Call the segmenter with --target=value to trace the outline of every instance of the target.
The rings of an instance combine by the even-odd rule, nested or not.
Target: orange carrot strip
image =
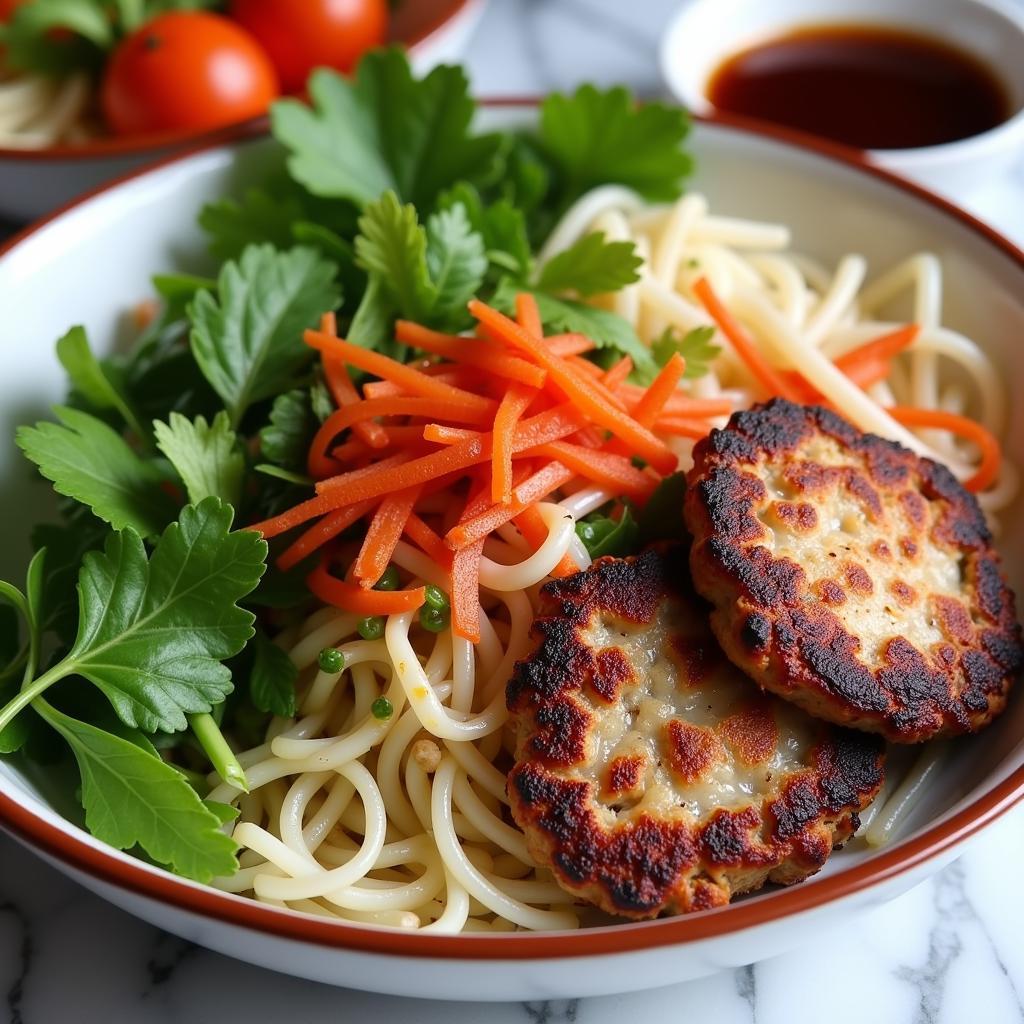
[[[476,543],[454,553],[452,557],[450,575],[451,580],[450,593],[452,630],[455,634],[475,644],[480,641],[479,617],[480,613],[479,590],[479,565],[483,549],[483,538]],[[485,508],[490,487],[485,479],[470,495],[463,513],[462,519],[472,518]]]
[[[409,392],[399,385],[391,381],[382,380],[366,382],[362,385],[363,396],[368,399],[375,398],[401,396],[408,396]],[[454,386],[460,387],[469,382],[469,375],[465,373],[460,373],[459,369],[450,364],[437,364],[437,372],[420,371],[435,379]]]
[[[633,360],[628,356],[624,356],[619,360],[602,375],[601,382],[608,390],[614,393],[626,379],[633,368]]]
[[[488,399],[437,380],[419,370],[378,353],[316,331],[308,330],[304,334],[305,343],[327,354],[332,358],[341,358],[348,364],[387,380],[391,380],[400,385],[408,392],[422,397],[463,404],[470,408],[493,413],[495,406],[494,400]]]
[[[404,530],[405,524],[421,492],[422,486],[415,486],[386,496],[378,507],[371,520],[358,555],[353,565],[353,575],[364,589],[371,589],[384,573]]]
[[[704,417],[727,415],[733,411],[733,402],[727,398],[701,399],[695,398],[675,390],[668,399],[663,408],[663,413],[683,416]],[[643,387],[626,383],[620,387],[618,394],[626,400],[635,419],[636,405],[644,396],[648,389]]]
[[[603,372],[597,364],[577,356],[569,356],[566,361],[572,366],[584,373],[593,380],[599,380],[603,377]]]
[[[909,407],[896,406],[885,409],[896,421],[906,426],[919,426],[947,430],[972,442],[979,448],[981,456],[977,471],[963,483],[967,489],[974,492],[983,491],[995,481],[999,474],[1002,458],[1001,445],[995,436],[979,423],[967,417],[945,411]]]
[[[543,384],[546,376],[545,371],[528,361],[472,339],[440,333],[410,322],[399,320],[396,324],[396,338],[404,343],[453,361],[477,367],[500,377],[537,387]]]
[[[270,539],[314,518],[332,511],[338,507],[338,503],[333,502],[330,498],[319,495],[300,503],[270,519],[252,524],[244,528],[261,534],[264,539]]]
[[[556,462],[551,462],[513,490],[513,499],[511,503],[500,503],[494,504],[449,530],[445,537],[446,542],[457,551],[481,541],[495,530],[517,517],[528,507],[536,503],[567,482],[575,475],[574,471]]]
[[[311,592],[323,602],[361,616],[371,616],[397,614],[414,610],[422,606],[425,600],[425,587],[419,587],[408,590],[386,591],[366,590],[352,583],[338,579],[329,572],[326,563],[322,563],[307,576],[306,582]]]
[[[781,396],[794,401],[800,400],[782,374],[770,365],[758,349],[755,341],[732,315],[718,297],[706,277],[702,277],[693,284],[694,292],[708,313],[729,340],[735,350],[770,396]]]
[[[880,336],[846,353],[835,360],[835,365],[845,373],[849,374],[850,369],[864,361],[883,360],[890,359],[911,345],[919,335],[921,328],[919,324],[910,324]]]
[[[510,502],[512,487],[512,448],[516,424],[537,393],[537,388],[514,383],[508,390],[499,405],[493,428],[494,438],[492,460],[492,482],[491,497],[494,502]],[[534,312],[537,305],[534,301]]]
[[[387,429],[388,443],[387,448],[383,449],[372,448],[363,441],[357,438],[352,438],[333,448],[330,453],[330,457],[338,462],[350,461],[370,454],[377,457],[389,449],[400,446],[414,445],[423,440],[423,429],[419,426],[397,426],[389,425]]]
[[[891,366],[889,360],[882,359],[860,360],[844,370],[845,375],[855,384],[865,390],[874,384],[889,377]],[[806,404],[830,404],[824,396],[798,374],[794,372],[788,372],[787,376],[800,396],[800,400]]]
[[[665,416],[657,420],[654,425],[654,429],[659,433],[674,436],[679,436],[697,439],[707,436],[712,428],[708,422],[703,420],[672,416]]]
[[[673,354],[631,411],[632,417],[645,427],[650,428],[674,393],[685,372],[685,360],[678,352]]]
[[[512,521],[535,552],[544,542],[548,534],[548,530],[536,507],[531,505],[526,508],[516,517]],[[550,576],[560,578],[579,572],[579,567],[567,552],[551,571]]]
[[[658,482],[632,465],[629,458],[613,452],[596,450],[563,441],[559,441],[536,447],[523,454],[544,456],[558,461],[578,475],[597,483],[609,491],[642,500],[648,497]]]
[[[445,569],[450,569],[452,552],[441,537],[422,519],[415,513],[410,513],[404,527],[404,533],[429,557]]]
[[[548,335],[544,340],[548,351],[555,355],[565,357],[573,355],[579,355],[593,350],[596,346],[592,339],[578,333],[567,333],[556,335]]]
[[[314,437],[308,456],[308,469],[311,476],[321,478],[335,473],[338,467],[327,455],[327,450],[342,431],[358,422],[377,416],[405,415],[436,416],[460,422],[483,425],[491,422],[492,412],[470,407],[459,401],[446,402],[418,397],[396,397],[364,400],[356,404],[339,409],[325,420]]]
[[[548,371],[549,378],[577,408],[596,424],[605,428],[631,446],[631,450],[646,460],[660,473],[667,474],[674,470],[679,460],[660,440],[613,404],[605,399],[593,383],[572,370],[565,361],[550,354],[542,343],[499,312],[476,300],[469,303],[471,313],[483,323],[491,327],[516,347],[528,352],[532,358]]]
[[[469,429],[451,427],[441,424],[432,423],[422,426],[422,435],[423,439],[430,442],[448,445],[483,436],[482,432]]]
[[[373,509],[373,501],[368,501],[355,504],[327,515],[317,522],[281,553],[275,562],[279,568],[286,571],[295,566],[310,554],[342,532]]]
[[[515,298],[515,309],[517,322],[521,328],[538,338],[543,338],[543,326],[537,302],[533,294],[526,292],[518,292]]]

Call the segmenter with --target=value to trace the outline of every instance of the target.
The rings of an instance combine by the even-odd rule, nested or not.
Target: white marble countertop
[[[1024,889],[1016,883],[1015,864],[1024,845],[1024,810],[1013,811],[967,847],[962,857],[933,879],[879,910],[858,916],[811,948],[693,983],[642,994],[543,1004],[476,1004],[434,1003],[362,994],[291,979],[207,952],[141,923],[77,887],[5,837],[0,836],[0,1012],[13,1024],[116,1023],[173,1024],[358,1021],[463,1024],[530,1024],[706,1021],[721,1024],[828,1021],[832,1024],[950,1024],[1024,1021],[1024,947],[1019,926],[1024,917]],[[623,82],[645,95],[660,91],[656,52],[660,31],[680,0],[492,0],[467,54],[474,85],[480,95],[532,94],[582,81]],[[977,212],[1024,242],[1024,173],[961,199]]]

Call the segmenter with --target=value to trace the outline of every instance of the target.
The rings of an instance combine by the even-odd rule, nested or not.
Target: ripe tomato
[[[235,123],[263,113],[278,94],[277,76],[269,59],[257,43],[244,29],[223,17],[202,12],[179,11],[156,17],[120,43],[106,67],[101,88],[102,109],[109,128],[118,135],[187,129],[204,130]]]
[[[6,23],[11,17],[16,9],[24,4],[28,0],[0,0],[0,24]]]
[[[328,66],[344,72],[350,71],[365,51],[385,41],[388,16],[388,0],[304,0],[298,4],[293,0],[231,0],[229,13],[258,40],[270,56],[278,73],[284,92],[302,91],[311,70],[319,66]]]

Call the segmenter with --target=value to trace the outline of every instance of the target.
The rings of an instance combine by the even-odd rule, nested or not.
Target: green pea
[[[386,569],[375,585],[374,589],[381,591],[393,591],[398,589],[400,584],[399,572],[397,567],[391,564]]]
[[[343,653],[336,648],[331,647],[322,649],[318,656],[318,663],[321,670],[328,674],[337,674],[344,670],[345,660]]]
[[[438,633],[447,628],[449,621],[449,615],[447,610],[443,611],[436,608],[425,605],[420,610],[419,620],[422,627],[427,630],[434,633]]]
[[[427,585],[425,589],[425,601],[428,606],[439,611],[448,611],[450,605],[448,597],[443,590],[433,585]]]
[[[375,640],[379,639],[384,635],[385,621],[382,616],[370,616],[360,620],[357,626],[357,631],[364,640]]]
[[[376,699],[371,706],[371,712],[374,717],[379,720],[385,721],[391,718],[394,712],[393,704],[388,698],[381,696]]]

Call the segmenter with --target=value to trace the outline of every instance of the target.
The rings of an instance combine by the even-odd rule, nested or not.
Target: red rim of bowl
[[[624,923],[565,934],[526,932],[490,936],[478,934],[448,936],[372,928],[344,922],[333,922],[271,907],[178,878],[166,872],[120,858],[33,814],[6,793],[0,792],[0,825],[38,850],[105,883],[194,914],[287,939],[323,946],[385,955],[457,960],[525,960],[607,955],[705,940],[764,924],[850,896],[894,878],[950,851],[1024,799],[1024,770],[1024,766],[946,820],[860,864],[827,877],[772,893],[766,897],[695,914],[638,923]],[[881,181],[937,209],[985,239],[1024,272],[1024,252],[987,225],[939,195],[871,164],[860,152],[783,128],[715,114],[697,121],[755,135],[808,151]],[[264,133],[259,124],[244,124],[228,132],[130,172],[74,200],[0,245],[0,258],[53,221],[96,196],[158,168],[172,164],[224,143],[252,140]],[[537,105],[536,97],[505,97],[480,103],[493,107],[528,107]]]
[[[64,144],[41,148],[0,147],[0,159],[26,162],[41,161],[81,161],[150,156],[155,159],[170,150],[179,151],[180,147],[187,147],[186,153],[194,151],[193,146],[205,148],[237,139],[239,132],[261,133],[267,129],[270,120],[265,114],[240,123],[205,131],[181,130],[124,137],[110,136],[79,144]],[[477,0],[448,0],[439,4],[436,16],[431,18],[412,35],[391,41],[402,45],[412,53],[425,44],[451,21]]]

